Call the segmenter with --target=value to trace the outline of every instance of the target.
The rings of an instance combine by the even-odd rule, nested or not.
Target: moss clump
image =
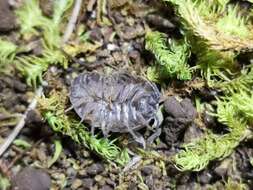
[[[170,78],[176,78],[180,80],[191,80],[191,72],[187,63],[188,58],[190,54],[188,45],[187,45],[186,41],[167,40],[165,33],[155,32],[148,32],[145,37],[146,43],[145,48],[154,54],[157,64],[153,67],[148,68],[148,79],[158,82]]]

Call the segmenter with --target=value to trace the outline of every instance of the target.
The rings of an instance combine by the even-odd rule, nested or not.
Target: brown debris
[[[9,4],[7,0],[0,0],[0,24],[1,22],[0,27],[0,32],[8,32],[16,28],[16,24],[14,12],[11,10]]]

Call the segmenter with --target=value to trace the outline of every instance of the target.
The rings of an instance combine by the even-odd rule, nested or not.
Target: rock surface
[[[13,182],[13,190],[49,190],[51,185],[51,181],[49,175],[46,173],[44,171],[27,167],[29,168],[25,168],[14,177]]]
[[[0,32],[8,32],[12,30],[16,27],[15,17],[13,11],[11,10],[7,0],[0,0],[0,24],[1,22],[0,27]]]
[[[183,137],[183,132],[185,131],[186,127],[190,125],[193,122],[197,115],[197,113],[190,99],[186,98],[181,101],[182,102],[178,101],[175,97],[169,97],[165,102],[164,104],[164,108],[167,115],[167,116],[164,121],[163,126],[163,137],[168,145],[171,145],[179,141],[180,137]]]

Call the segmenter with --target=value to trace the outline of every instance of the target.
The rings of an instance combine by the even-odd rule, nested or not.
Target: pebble
[[[78,175],[82,177],[87,176],[87,174],[86,169],[82,169],[78,171]]]
[[[114,51],[120,48],[117,46],[117,45],[109,43],[108,45],[107,43],[107,50],[112,51]]]
[[[112,186],[115,187],[116,185],[115,181],[111,180],[113,179],[107,178],[106,181],[107,184]]]
[[[0,27],[0,32],[8,32],[14,29],[16,26],[15,16],[14,11],[11,10],[7,0],[0,0],[0,24],[1,22]]]
[[[134,50],[132,51],[130,51],[129,54],[129,58],[131,58],[135,60],[139,58],[140,58],[140,53],[138,51]]]
[[[96,175],[94,179],[95,179],[95,180],[99,185],[100,186],[104,186],[105,184],[106,183],[104,178],[102,178],[104,177],[100,175]]]
[[[26,122],[26,124],[37,123],[42,121],[41,115],[40,114],[38,110],[30,110],[27,115]]]
[[[13,80],[13,86],[16,92],[25,92],[26,90],[26,84],[23,83],[17,80]]]
[[[44,147],[39,147],[41,148],[37,149],[36,154],[37,152],[37,158],[42,162],[46,162],[47,160],[47,155],[46,155]]]
[[[101,41],[103,38],[102,33],[100,28],[96,27],[94,28],[93,28],[90,34],[90,39],[96,41]]]
[[[113,18],[114,16],[115,21],[117,24],[122,23],[126,20],[125,19],[121,14],[121,13],[117,11],[113,13]]]
[[[71,83],[73,79],[68,73],[65,77],[65,81],[67,85],[71,85]]]
[[[84,189],[91,189],[94,183],[94,180],[91,178],[86,178],[82,180]]]
[[[67,172],[66,172],[68,176],[76,176],[77,171],[72,167],[68,167],[70,168],[67,168]]]
[[[154,180],[152,175],[148,175],[145,179],[145,183],[151,190],[153,186],[154,188]]]
[[[27,108],[25,107],[27,106],[21,105],[15,105],[14,107],[16,112],[21,113],[25,112]]]
[[[103,190],[114,190],[110,187],[111,186],[105,185],[100,189]]]
[[[194,124],[194,120],[197,116],[197,112],[190,99],[186,98],[181,101],[178,100],[177,97],[173,96],[167,99],[164,103],[164,109],[166,113],[167,117],[165,117],[163,124],[162,130],[163,130],[162,134],[162,138],[164,138],[167,145],[172,146],[176,144],[181,141],[181,139],[184,135],[185,130],[190,127],[189,126]]]
[[[102,50],[97,52],[96,56],[101,58],[105,58],[110,56],[110,51],[107,49]]]
[[[94,179],[95,179],[96,182],[98,182],[102,180],[104,178],[100,175],[96,175]]]
[[[62,173],[54,173],[50,175],[53,177],[51,178],[54,178],[56,180],[61,180],[65,178],[65,175]]]
[[[12,150],[11,149],[8,153],[9,155],[7,156],[14,157],[16,156],[16,152]]]
[[[56,75],[58,72],[58,68],[55,66],[51,66],[49,69],[52,74]]]
[[[86,59],[88,63],[91,63],[96,61],[96,56],[95,56],[91,55],[93,56],[88,56]]]
[[[204,134],[202,130],[194,124],[191,125],[191,126],[187,128],[184,135],[184,139],[183,141],[184,143],[188,143],[192,142],[192,140],[199,138],[201,138]]]
[[[87,168],[87,173],[90,175],[94,176],[102,172],[103,172],[104,168],[104,166],[103,165],[99,163],[94,163],[96,164],[93,164]]]
[[[223,160],[214,170],[215,174],[222,177],[222,176],[226,176],[230,166],[234,163],[233,162],[231,158],[227,158]]]
[[[83,150],[82,152],[82,156],[85,158],[89,158],[90,156],[90,152],[88,151]]]
[[[102,29],[102,33],[104,38],[104,42],[107,43],[113,40],[113,33],[114,33],[112,28],[110,27],[105,27]]]
[[[75,179],[72,184],[71,187],[71,189],[77,189],[82,186],[83,183],[82,180],[78,179]]]
[[[51,185],[51,180],[48,174],[45,172],[44,171],[28,167],[29,168],[25,168],[14,177],[13,182],[13,190],[49,190]]]
[[[145,166],[140,170],[142,171],[144,175],[148,175],[152,174],[153,168],[152,166]]]
[[[213,176],[210,172],[206,171],[204,171],[200,173],[198,177],[198,181],[203,184],[209,184],[211,181],[213,177]]]
[[[54,1],[50,0],[40,0],[39,3],[39,5],[44,15],[49,16],[47,17],[51,17],[52,16],[54,11],[53,10],[54,5]]]

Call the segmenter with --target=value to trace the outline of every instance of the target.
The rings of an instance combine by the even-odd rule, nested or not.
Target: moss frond
[[[88,129],[71,115],[66,115],[64,112],[66,100],[66,91],[60,92],[52,91],[49,98],[44,98],[39,100],[39,108],[42,113],[44,118],[48,123],[53,130],[67,136],[71,137],[72,140],[79,144],[83,145],[100,156],[106,160],[110,162],[115,162],[121,165],[123,165],[129,162],[129,156],[125,149],[121,149],[117,146],[115,144],[116,139],[112,140],[112,141],[106,138],[99,138],[98,136],[94,136],[87,130]]]
[[[218,107],[217,108],[217,112],[218,113],[214,114],[218,119],[219,122],[227,126],[230,131],[233,132],[234,130],[246,128],[244,127],[247,126],[247,121],[244,117],[240,117],[239,113],[240,111],[237,107],[238,105],[229,98],[228,97],[224,97],[217,100],[217,102]],[[237,95],[242,95],[241,93]]]
[[[251,93],[249,93],[242,91],[240,93],[236,93],[234,94],[229,98],[232,105],[233,106],[238,110],[239,114],[244,116],[248,121],[248,122],[252,124],[253,120],[253,94]]]
[[[217,135],[211,133],[200,139],[191,143],[187,144],[183,146],[184,150],[180,151],[179,153],[175,155],[174,160],[176,166],[179,170],[186,171],[199,171],[203,169],[208,165],[210,161],[217,159],[222,159],[230,155],[233,151],[238,145],[241,139],[241,135],[243,136],[244,132],[240,133],[242,134],[236,134],[232,133],[225,135],[221,136]]]
[[[16,14],[19,19],[20,24],[21,28],[21,33],[24,34],[30,33],[34,34],[38,34],[38,32],[36,28],[39,28],[45,26],[50,26],[50,24],[49,19],[48,19],[42,15],[42,12],[39,6],[38,0],[28,0],[30,1],[25,1],[23,6],[16,11]]]
[[[16,55],[17,49],[18,49],[17,45],[14,44],[14,43],[4,40],[3,40],[0,38],[0,67],[1,67],[8,64],[8,63],[12,63]]]
[[[43,36],[44,40],[44,44],[43,44],[45,48],[52,49],[52,50],[54,49],[58,49],[60,47],[61,39],[60,32],[58,26],[56,27],[51,24],[50,27],[45,30],[44,29]]]
[[[11,183],[9,179],[1,173],[0,174],[0,189],[5,190],[6,190],[10,189],[11,185]]]
[[[42,78],[43,73],[45,72],[50,65],[58,64],[62,65],[65,69],[68,67],[68,60],[64,54],[59,50],[44,49],[43,56],[40,57],[36,56],[27,56],[17,57],[15,61],[16,65],[16,67],[26,79],[27,85],[35,87],[42,83],[43,79]]]
[[[55,0],[54,3],[54,11],[53,16],[51,21],[50,19],[50,25],[44,27],[44,38],[46,46],[51,49],[55,48],[59,48],[61,43],[61,35],[60,30],[61,26],[60,25],[63,20],[64,16],[64,13],[72,6],[73,2],[73,0]]]
[[[64,13],[72,6],[73,2],[73,0],[55,0],[54,3],[54,8],[53,19],[53,23],[58,26],[61,22],[63,19]]]
[[[70,44],[66,44],[63,46],[63,50],[69,55],[74,57],[79,54],[82,53],[93,52],[97,51],[95,50],[97,49],[103,45],[102,43],[98,42],[90,43],[92,42],[85,41],[87,42],[83,42],[79,44],[74,44],[68,43]]]
[[[206,79],[209,86],[210,85],[211,86],[218,81],[214,79],[224,80],[227,81],[231,75],[230,76],[231,72],[235,72],[237,67],[236,63],[234,61],[234,53],[232,52],[225,52],[221,53],[217,51],[208,49],[203,49],[201,53],[200,51],[197,56],[197,65],[193,68],[199,69],[202,77]]]
[[[146,73],[148,80],[158,83],[161,83],[162,79],[161,81],[161,74],[162,76],[161,72],[164,70],[158,70],[157,67],[153,66],[151,66],[147,68],[147,73]]]
[[[0,127],[2,127],[15,126],[19,121],[20,120],[19,115],[16,115],[9,112],[3,107],[1,105],[0,110],[0,112],[2,117],[0,121]]]
[[[16,61],[16,67],[20,72],[26,79],[26,83],[30,86],[32,86],[36,88],[37,85],[42,83],[43,81],[42,76],[44,71],[46,71],[48,67],[47,62],[42,58],[34,56],[25,56],[21,57],[18,57]]]
[[[223,8],[226,8],[225,7],[229,2],[231,0],[213,0],[214,2],[212,3],[219,4],[217,5]],[[224,10],[225,9],[223,9],[223,10]]]
[[[190,52],[189,54],[189,49],[186,42],[178,42],[174,40],[167,41],[166,36],[165,34],[158,32],[147,32],[146,37],[146,43],[145,48],[154,54],[158,64],[156,67],[158,78],[170,78],[175,77],[181,80],[187,80],[191,79],[191,74],[189,66],[188,67],[187,62]]]
[[[247,26],[247,18],[244,17],[240,15],[239,10],[240,9],[236,6],[235,6],[229,5],[231,6],[228,6],[227,10],[222,17],[218,20],[216,24],[218,32],[219,31],[223,31],[223,34],[233,36],[238,36],[243,39],[247,39],[251,34],[249,29]]]
[[[236,190],[234,189],[239,190],[247,190],[248,188],[248,186],[241,181],[237,181],[231,178],[229,178],[227,182],[225,184],[225,190]]]
[[[250,68],[245,68],[240,71],[233,79],[226,81],[218,82],[212,86],[215,88],[218,88],[222,90],[227,94],[235,93],[241,91],[249,92],[252,90],[253,80],[253,66],[248,67]]]
[[[57,50],[45,49],[43,53],[43,56],[46,62],[50,65],[59,65],[63,66],[64,70],[65,69],[68,67],[69,61],[67,57],[65,56],[61,50]]]

